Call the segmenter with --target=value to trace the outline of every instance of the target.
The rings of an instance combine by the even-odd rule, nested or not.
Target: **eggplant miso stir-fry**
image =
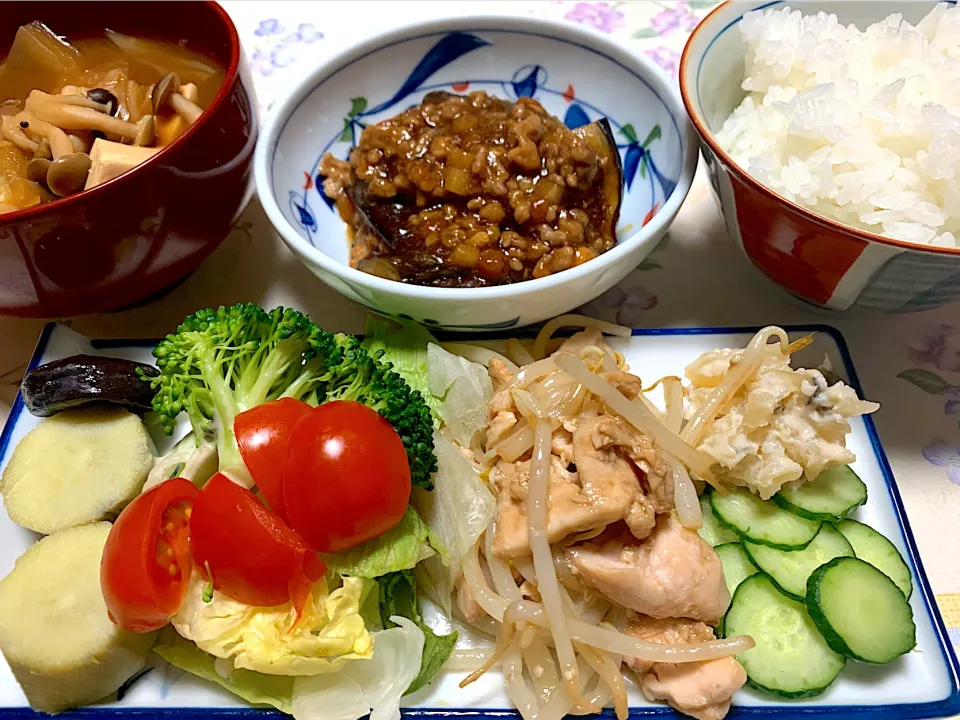
[[[109,180],[138,165],[175,140],[196,122],[218,91],[224,77],[223,70],[210,59],[177,44],[127,36],[109,30],[101,37],[64,40],[38,21],[19,28],[9,53],[0,67],[0,213],[15,211],[76,193]]]
[[[571,130],[531,98],[523,97],[512,103],[479,91],[463,97],[444,92],[430,92],[421,104],[365,129],[347,161],[326,154],[319,167],[325,178],[324,191],[336,204],[352,235],[351,266],[380,277],[414,284],[445,287],[485,287],[545,277],[587,262],[614,246],[621,199],[621,161],[608,121],[603,120]]]

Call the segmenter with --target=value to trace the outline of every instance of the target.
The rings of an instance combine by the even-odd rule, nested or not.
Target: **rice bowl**
[[[900,240],[942,247],[957,247],[960,228],[960,195],[955,184],[955,169],[960,161],[960,93],[960,10],[941,3],[915,26],[894,14],[862,31],[853,25],[842,25],[833,14],[805,15],[788,7],[746,13],[739,27],[747,45],[746,72],[742,87],[750,93],[722,126],[716,139],[733,158],[758,180],[795,203],[844,224]]]
[[[792,295],[813,306],[831,310],[875,313],[908,312],[930,309],[960,299],[960,249],[945,236],[946,244],[932,244],[928,241],[951,231],[952,201],[930,194],[944,221],[919,214],[910,217],[904,207],[878,195],[890,208],[871,203],[872,189],[853,203],[841,196],[854,220],[839,219],[827,208],[838,207],[835,174],[846,174],[847,192],[864,181],[862,169],[821,158],[819,171],[829,177],[810,180],[805,164],[801,175],[786,173],[789,189],[774,188],[753,172],[749,157],[766,151],[776,160],[776,150],[729,149],[720,139],[721,128],[750,93],[743,83],[752,74],[747,59],[750,49],[739,25],[750,12],[790,7],[788,2],[743,1],[722,3],[695,28],[685,48],[680,67],[680,85],[685,107],[699,135],[712,189],[725,221],[727,233],[756,268]],[[796,3],[805,14],[836,14],[836,26],[845,31],[851,23],[862,32],[897,11],[915,27],[937,6],[936,2],[850,3],[825,1]],[[880,157],[901,172],[905,169],[904,159],[891,148],[881,147]],[[832,47],[835,66],[843,54],[836,42],[813,42],[808,35],[805,46],[815,45],[817,54]],[[828,141],[822,137],[797,158],[805,162]],[[787,32],[779,47],[799,47]],[[932,210],[913,198],[910,210]],[[902,153],[916,162],[917,147]],[[786,65],[782,85],[793,84]],[[915,241],[904,240],[903,225],[911,225],[906,234]],[[925,190],[926,179],[910,190]],[[874,223],[861,223],[859,212]],[[748,158],[734,156],[746,151]],[[867,135],[858,129],[854,136]]]

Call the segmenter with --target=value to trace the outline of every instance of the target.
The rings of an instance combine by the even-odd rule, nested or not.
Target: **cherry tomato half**
[[[307,403],[291,398],[285,398],[257,406],[238,415],[235,420],[234,430],[242,457],[247,468],[271,510],[282,518],[286,519],[282,486],[284,462],[291,432],[295,424],[313,409]]]
[[[299,615],[308,597],[312,585],[325,574],[326,568],[313,549],[279,517],[264,506],[252,492],[234,483],[224,473],[217,473],[207,483],[199,494],[191,514],[190,541],[194,561],[204,578],[211,582],[215,589],[240,602],[256,606],[273,606],[292,601]]]
[[[192,483],[182,477],[166,481],[134,499],[121,513],[111,528],[101,561],[101,587],[110,618],[119,627],[132,632],[147,632],[163,627],[180,608],[192,569],[189,541],[189,528],[191,509],[199,491]]]
[[[374,410],[354,401],[334,401],[319,406],[297,423],[291,435],[284,469],[284,500],[290,524],[321,552],[335,552],[347,549],[387,531],[401,520],[408,506],[411,489],[411,476],[405,448],[400,437],[391,425]]]

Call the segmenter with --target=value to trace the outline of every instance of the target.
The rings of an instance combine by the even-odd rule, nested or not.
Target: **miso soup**
[[[67,39],[59,36],[43,24],[36,22],[18,28],[12,47],[0,67],[0,213],[11,212],[88,189],[132,168],[178,138],[197,120],[215,97],[224,79],[224,69],[209,58],[175,43],[124,35],[107,29],[102,37]]]

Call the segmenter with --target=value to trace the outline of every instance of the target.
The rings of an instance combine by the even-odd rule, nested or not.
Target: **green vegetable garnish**
[[[428,344],[437,342],[431,333],[425,328],[412,321],[396,320],[368,313],[366,317],[364,339],[362,345],[367,352],[390,364],[393,370],[401,376],[412,388],[420,393],[438,421],[437,412],[442,404],[443,398],[432,394],[429,387],[427,353]]]
[[[235,417],[242,412],[267,401],[290,397],[315,405],[334,400],[356,400],[379,412],[398,432],[406,449],[414,486],[432,489],[430,476],[436,467],[432,438],[433,422],[423,397],[379,359],[381,352],[370,355],[354,336],[325,332],[296,310],[279,308],[267,312],[251,302],[228,307],[201,310],[186,318],[174,334],[169,335],[153,350],[161,373],[157,378],[146,378],[154,389],[153,410],[160,416],[165,432],[172,434],[177,415],[185,411],[199,439],[215,439],[218,448],[220,469],[246,473],[233,429]]]
[[[214,589],[212,583],[208,582],[204,587],[202,594],[202,598],[203,602],[208,603],[212,602]]]
[[[386,532],[346,551],[322,556],[327,567],[342,575],[371,579],[402,570],[413,569],[420,561],[446,550],[426,525],[412,506],[408,506],[406,513],[398,524]]]
[[[396,626],[388,619],[393,616],[405,617],[417,624],[424,633],[424,642],[420,672],[404,694],[411,694],[429,684],[452,653],[458,637],[456,632],[441,636],[436,635],[423,619],[413,571],[406,570],[383,576],[378,580],[380,589],[380,610],[385,629]]]
[[[227,677],[216,671],[216,657],[202,651],[193,643],[181,638],[170,628],[162,633],[157,646],[153,649],[155,653],[175,667],[209,681],[217,684],[250,703],[258,705],[270,705],[289,715],[293,712],[292,701],[294,680],[293,676],[267,675],[239,668],[235,669]]]

